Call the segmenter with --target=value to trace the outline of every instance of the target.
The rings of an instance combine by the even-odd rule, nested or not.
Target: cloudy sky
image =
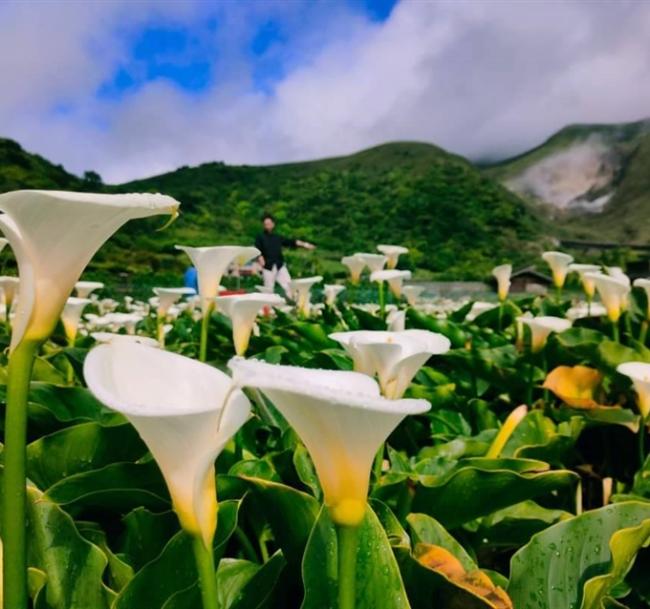
[[[212,160],[252,164],[301,160],[348,153],[390,140],[426,140],[474,159],[501,157],[526,150],[569,122],[624,122],[650,116],[650,1],[489,0],[422,1],[367,0],[145,1],[123,0],[3,1],[0,5],[0,137],[9,137],[76,173],[96,169],[107,182],[118,182]]]

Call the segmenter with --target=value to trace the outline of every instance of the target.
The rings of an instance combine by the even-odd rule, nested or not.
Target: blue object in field
[[[196,268],[193,266],[188,267],[184,274],[184,283],[185,287],[193,288],[198,294],[198,274]]]

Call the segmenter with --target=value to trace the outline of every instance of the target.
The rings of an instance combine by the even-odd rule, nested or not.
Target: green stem
[[[385,320],[385,310],[386,306],[385,297],[384,282],[379,280],[378,285],[378,295],[380,310],[380,317]]]
[[[164,348],[165,344],[164,322],[165,322],[164,316],[160,315],[157,315],[156,320],[157,339],[160,346]]]
[[[338,557],[338,566],[339,604],[338,609],[354,609],[356,605],[356,571],[358,540],[358,527],[354,527],[337,525]]]
[[[68,360],[67,373],[67,385],[74,385],[75,375],[75,371],[73,366],[70,360]],[[75,339],[68,339],[68,348],[74,348],[75,344]]]
[[[544,377],[546,377],[548,373],[548,369],[547,358],[545,348],[542,352],[542,368],[544,373]],[[544,407],[546,407],[549,401],[550,394],[548,389],[544,388],[543,393],[543,399]]]
[[[532,406],[533,396],[534,371],[534,366],[531,360],[529,365],[530,367],[529,371],[527,388],[526,399],[526,404],[530,407]]]
[[[612,322],[612,336],[614,341],[619,342],[620,342],[620,338],[618,325],[618,321],[614,321],[616,322]]]
[[[253,545],[244,531],[238,526],[235,530],[235,535],[242,546],[242,550],[247,559],[252,562],[258,562],[258,556],[256,551]]]
[[[205,362],[207,359],[207,352],[208,340],[209,326],[212,313],[214,305],[210,305],[203,315],[201,323],[200,348],[199,357],[200,362]]]
[[[26,524],[26,453],[27,405],[30,382],[35,356],[39,346],[38,342],[22,341],[10,356],[8,368],[8,385],[5,421],[4,470],[4,487],[2,506],[4,607],[15,609],[27,609]]]
[[[499,304],[498,315],[498,331],[501,332],[503,323],[502,321],[503,315],[504,306],[504,302],[500,300]]]
[[[645,441],[646,425],[646,421],[642,416],[638,434],[638,450],[640,466],[642,469],[645,462]]]
[[[207,548],[200,537],[193,538],[193,548],[199,576],[199,585],[201,593],[203,609],[219,609],[219,604],[217,592],[216,573],[212,548]]]
[[[587,306],[588,318],[591,318],[591,314],[592,298],[591,296],[587,296]]]
[[[646,341],[648,329],[648,320],[646,319],[641,323],[639,337],[639,342],[644,345]]]
[[[630,340],[633,339],[633,332],[632,328],[631,317],[629,311],[625,313],[625,328]]]

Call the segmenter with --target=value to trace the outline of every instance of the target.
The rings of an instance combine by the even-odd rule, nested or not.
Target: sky
[[[0,3],[0,137],[9,137],[76,174],[95,169],[106,182],[115,183],[165,172],[180,166],[216,161],[237,164],[268,164],[346,154],[389,141],[406,140],[427,141],[474,160],[503,158],[533,147],[567,124],[630,121],[650,117],[650,0],[454,0],[450,1],[398,0],[186,0],[4,1]]]

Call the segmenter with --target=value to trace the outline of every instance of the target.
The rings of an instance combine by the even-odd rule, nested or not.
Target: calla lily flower
[[[89,298],[92,292],[96,290],[104,288],[104,283],[100,282],[88,281],[78,281],[75,285],[75,290],[78,298]]]
[[[260,255],[260,251],[256,247],[234,246],[193,247],[177,245],[176,249],[183,251],[188,255],[197,270],[199,294],[201,298],[201,305],[204,315],[209,314],[214,303],[214,299],[218,296],[219,287],[222,277],[231,263],[236,262],[243,265],[249,260]]]
[[[637,394],[639,410],[644,420],[647,420],[650,413],[650,364],[642,362],[627,362],[617,366],[617,372],[631,379],[635,390]]]
[[[0,276],[0,289],[2,292],[2,297],[5,308],[6,319],[8,320],[9,316],[16,294],[19,289],[19,278],[11,276]]]
[[[406,310],[400,310],[396,309],[389,312],[386,318],[387,330],[393,332],[397,332],[404,331],[406,323]]]
[[[603,380],[603,375],[597,370],[589,367],[577,365],[572,367],[566,366],[559,366],[549,373],[544,381],[543,388],[548,389],[552,392],[561,400],[573,408],[586,409],[595,408],[600,405],[595,399],[595,395]]]
[[[382,393],[388,399],[398,399],[402,397],[417,372],[432,355],[446,353],[450,348],[450,341],[443,335],[423,330],[405,330],[400,332],[378,331],[358,331],[342,332],[330,334],[330,338],[340,343],[353,360],[354,370],[378,378]]]
[[[117,195],[44,191],[16,191],[0,195],[0,228],[10,242],[18,263],[20,280],[19,304],[14,322],[11,343],[12,351],[22,340],[43,341],[51,334],[69,295],[84,268],[101,245],[128,220],[162,214],[178,214],[179,203],[171,197],[153,194],[129,194]]]
[[[135,334],[137,324],[143,320],[144,316],[138,313],[112,313],[105,316],[110,319],[115,327],[124,327],[129,335]]]
[[[387,400],[381,396],[377,383],[370,377],[355,372],[320,370],[270,364],[257,360],[244,360],[236,357],[229,364],[236,385],[258,388],[269,398],[301,437],[312,457],[324,494],[326,504],[335,523],[344,526],[356,526],[362,521],[365,513],[371,466],[376,453],[388,436],[407,415],[425,413],[431,406],[424,400]]]
[[[368,267],[370,272],[378,271],[383,269],[387,262],[387,257],[381,254],[365,253],[357,253],[352,257],[359,259],[365,264],[363,265]]]
[[[65,334],[69,344],[73,345],[76,339],[77,333],[83,310],[91,301],[86,298],[81,298],[72,297],[68,298],[61,314],[61,319]]]
[[[411,278],[411,272],[407,270],[381,270],[372,272],[370,278],[371,281],[381,282],[386,281],[388,284],[391,291],[396,298],[400,298],[401,294],[403,281]]]
[[[504,264],[493,268],[492,273],[497,280],[498,292],[498,299],[503,302],[507,299],[511,283],[512,265],[510,264]]]
[[[569,270],[569,265],[574,261],[573,257],[562,252],[552,251],[547,251],[542,254],[542,258],[549,266],[552,272],[553,282],[556,288],[561,289],[565,282],[567,274]]]
[[[570,328],[572,324],[570,320],[557,317],[549,316],[529,317],[521,316],[516,319],[530,328],[531,334],[531,349],[534,353],[540,351],[545,345],[550,334],[554,332],[560,333]]]
[[[630,286],[631,286],[631,280],[629,276],[623,271],[621,267],[615,266],[606,266],[605,268],[607,275],[613,277]]]
[[[602,317],[607,315],[607,310],[601,303],[585,303],[583,302],[568,309],[566,313],[566,318],[573,321],[584,318],[593,317]]]
[[[345,290],[345,286],[337,284],[327,284],[323,286],[325,298],[325,302],[329,307],[333,307],[339,294]]]
[[[108,344],[115,342],[125,342],[130,343],[134,342],[145,346],[157,348],[161,347],[156,339],[150,337],[144,336],[126,334],[120,334],[108,332],[95,332],[90,335],[97,343]]]
[[[471,309],[467,314],[465,318],[468,321],[473,321],[477,317],[483,313],[493,309],[499,306],[493,302],[475,301],[472,305]]]
[[[193,295],[195,294],[195,289],[187,287],[169,288],[154,287],[153,291],[156,295],[158,299],[157,304],[157,315],[164,318],[168,313],[170,308],[184,296]]]
[[[350,279],[353,284],[358,284],[360,280],[363,271],[366,265],[364,260],[356,256],[346,256],[341,259],[341,263],[348,268],[350,275]]]
[[[630,286],[624,280],[600,273],[586,273],[585,277],[594,282],[599,295],[607,311],[608,318],[612,323],[616,323],[627,306],[627,301],[630,290]]]
[[[323,278],[320,276],[315,276],[306,278],[292,279],[290,282],[290,290],[296,301],[296,307],[300,314],[309,317],[311,310],[311,288],[317,283],[321,282]]]
[[[90,390],[102,403],[125,416],[137,430],[158,464],[169,489],[174,508],[184,529],[202,541],[210,549],[216,528],[217,508],[214,461],[229,440],[246,421],[250,411],[250,403],[241,391],[234,388],[229,377],[215,368],[183,356],[129,341],[118,340],[96,347],[89,352],[84,365],[84,376]]]
[[[408,248],[402,246],[390,245],[378,245],[376,249],[387,257],[386,265],[388,269],[395,269],[398,263],[399,257],[400,255],[408,253]]]
[[[526,416],[528,412],[528,407],[525,405],[520,405],[513,410],[508,416],[491,445],[486,455],[487,458],[498,458],[516,428]]]
[[[650,320],[650,279],[643,278],[639,278],[633,281],[633,286],[644,290],[646,294],[647,305],[646,318]]]
[[[278,295],[272,294],[250,293],[252,294],[221,296],[216,299],[218,309],[231,319],[232,325],[233,341],[237,356],[243,356],[247,350],[257,314],[265,307],[281,306],[286,301]]]
[[[424,286],[412,285],[407,285],[402,287],[402,293],[405,298],[410,306],[415,306],[419,298],[424,291],[425,290]]]
[[[596,289],[595,283],[589,278],[588,273],[596,273],[600,272],[600,266],[592,264],[579,264],[573,263],[569,265],[569,272],[576,272],[579,276],[585,294],[590,301],[593,297]]]

